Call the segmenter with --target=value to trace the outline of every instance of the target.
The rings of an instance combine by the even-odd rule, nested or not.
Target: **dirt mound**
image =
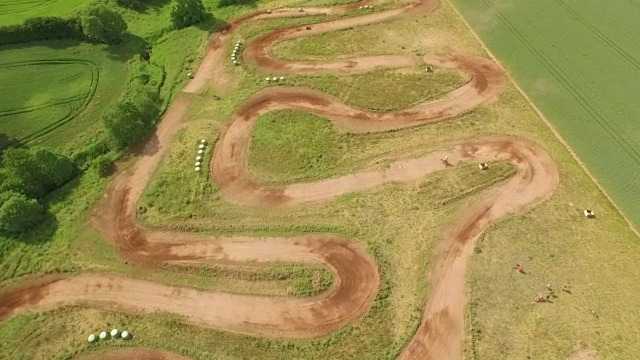
[[[425,62],[437,67],[456,69],[469,73],[473,80],[441,99],[424,103],[403,111],[379,113],[352,108],[329,96],[309,89],[289,87],[271,87],[254,94],[238,108],[216,146],[211,165],[211,173],[226,201],[249,206],[296,206],[304,203],[326,201],[347,193],[374,189],[386,183],[416,181],[444,167],[440,159],[447,156],[451,165],[468,160],[481,162],[499,159],[511,162],[517,169],[516,175],[497,188],[493,188],[463,212],[445,233],[437,254],[423,320],[415,336],[400,356],[404,359],[458,359],[462,357],[464,294],[464,272],[476,239],[488,225],[506,214],[523,212],[549,196],[558,184],[558,173],[553,161],[542,148],[524,139],[504,136],[471,139],[448,150],[420,158],[395,162],[387,170],[365,170],[337,178],[285,186],[268,186],[257,182],[247,174],[247,148],[258,115],[279,109],[298,109],[328,118],[337,126],[356,132],[377,132],[409,127],[450,119],[470,111],[496,95],[504,83],[504,76],[497,65],[486,59],[456,54],[436,54],[420,59],[410,56],[378,56],[332,61],[287,62],[272,58],[268,50],[276,42],[291,38],[367,24],[435,9],[436,0],[422,0],[402,8],[314,25],[310,31],[298,26],[268,33],[249,45],[243,57],[261,70],[292,73],[368,71],[376,67],[403,67]],[[327,293],[314,299],[272,299],[172,287],[111,274],[86,274],[23,287],[1,295],[0,319],[31,309],[48,309],[76,303],[110,304],[142,311],[168,311],[183,315],[191,322],[224,330],[280,337],[299,338],[325,335],[355,320],[369,309],[379,287],[379,276],[376,264],[366,252],[354,242],[327,235],[308,235],[291,238],[254,239],[243,237],[213,238],[179,233],[149,232],[135,224],[136,203],[160,161],[189,106],[189,96],[183,95],[172,104],[153,137],[136,150],[141,156],[133,166],[118,175],[94,213],[94,224],[129,260],[153,266],[160,264],[264,262],[273,261],[311,262],[324,265],[333,272],[336,285]],[[222,55],[228,40],[240,23],[254,19],[277,16],[303,15],[292,9],[282,9],[269,14],[252,14],[233,21],[224,32],[214,36],[201,67],[184,92],[200,92],[211,79],[222,85],[229,79],[219,69],[223,67]],[[306,13],[340,13],[361,5],[357,3],[329,9],[305,9]],[[138,349],[132,353],[137,356],[171,356],[165,353]],[[117,359],[122,353],[113,352],[105,359]]]

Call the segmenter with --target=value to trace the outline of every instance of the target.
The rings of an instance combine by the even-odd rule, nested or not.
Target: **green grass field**
[[[102,46],[80,45],[61,42],[25,47],[5,47],[0,53],[0,95],[4,100],[0,105],[0,132],[6,136],[4,143],[0,138],[0,148],[4,148],[8,142],[17,140],[34,144],[56,146],[68,145],[80,139],[79,134],[84,133],[89,136],[99,129],[100,125],[96,122],[105,106],[118,99],[126,83],[126,64],[109,56]]]
[[[589,0],[579,2],[555,0],[544,3],[503,0],[452,0],[492,51],[510,70],[513,76],[577,153],[600,183],[636,226],[640,227],[640,197],[634,195],[640,193],[640,128],[638,122],[640,103],[636,101],[640,88],[640,82],[631,80],[640,70],[640,43],[627,36],[636,29],[640,12],[640,5],[633,1],[619,1],[603,7],[601,2]]]
[[[0,2],[0,26],[7,25],[18,24],[31,17],[44,16],[63,16],[67,15],[71,12],[80,8],[90,0],[4,0]]]

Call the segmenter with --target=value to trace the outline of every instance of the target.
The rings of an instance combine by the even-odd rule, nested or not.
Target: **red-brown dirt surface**
[[[517,169],[516,175],[498,187],[485,192],[484,196],[462,212],[444,234],[431,272],[427,303],[420,328],[401,354],[401,359],[428,359],[441,360],[462,358],[465,269],[476,240],[487,225],[507,214],[521,213],[548,197],[558,184],[558,172],[552,159],[542,148],[525,139],[503,136],[471,139],[450,149],[417,159],[398,161],[385,170],[365,170],[337,178],[285,186],[267,186],[252,179],[247,173],[247,149],[257,116],[278,109],[300,109],[328,118],[337,126],[353,132],[386,131],[450,119],[470,111],[496,95],[505,81],[500,68],[490,60],[458,54],[437,54],[420,59],[410,56],[380,56],[332,61],[287,62],[272,58],[268,50],[276,41],[372,23],[392,18],[432,10],[437,6],[436,0],[423,0],[399,9],[318,24],[308,31],[295,27],[271,32],[249,45],[243,54],[248,63],[265,70],[291,73],[368,71],[378,66],[391,67],[409,66],[423,62],[442,68],[458,69],[473,76],[470,82],[439,100],[424,103],[407,110],[390,113],[378,113],[352,108],[327,95],[308,89],[289,87],[271,87],[258,92],[245,101],[234,114],[216,146],[211,165],[211,175],[221,190],[225,201],[247,206],[298,206],[304,203],[328,201],[344,194],[375,189],[386,183],[417,181],[430,173],[445,168],[439,159],[447,155],[452,166],[461,161],[492,161],[498,159],[511,162]],[[310,234],[292,238],[203,237],[186,234],[147,231],[135,224],[136,203],[185,116],[192,95],[184,94],[172,104],[152,139],[138,147],[139,161],[116,177],[94,213],[94,224],[129,260],[153,266],[162,263],[226,263],[282,261],[321,263],[333,272],[335,286],[326,294],[312,299],[275,299],[178,288],[111,274],[89,274],[53,279],[31,284],[0,294],[0,320],[27,310],[39,310],[80,303],[103,304],[149,312],[167,311],[183,315],[190,322],[219,329],[275,337],[302,338],[326,335],[355,320],[368,310],[380,285],[376,262],[357,243],[328,235]],[[300,15],[295,9],[243,16],[211,40],[208,52],[195,78],[185,89],[185,93],[199,93],[211,80],[223,85],[228,80],[222,70],[222,53],[231,34],[242,22],[271,16]],[[329,9],[306,9],[306,14],[346,12],[360,3]],[[136,358],[162,358],[170,355],[153,350],[135,349]],[[118,352],[112,352],[103,359],[118,359]]]

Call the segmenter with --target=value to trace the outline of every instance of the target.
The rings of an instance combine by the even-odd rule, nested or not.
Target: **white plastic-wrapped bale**
[[[200,149],[199,151],[198,149],[198,154],[203,154],[204,152],[204,150]]]
[[[286,79],[284,77],[280,77],[279,79],[280,81],[284,81]]]
[[[131,336],[131,334],[127,331],[126,330],[121,333],[121,337],[124,339],[129,339]]]
[[[233,63],[235,65],[239,65],[239,62],[236,60],[234,60]]]
[[[273,81],[278,81],[278,78],[277,77],[273,77],[272,80]]]
[[[206,144],[206,139],[201,139],[200,143],[202,144]]]
[[[97,338],[95,334],[90,334],[88,337],[88,342],[92,343],[96,341]]]
[[[200,144],[199,147],[199,149],[204,149],[205,148],[205,144]]]
[[[201,168],[199,167],[195,167],[195,171],[198,172],[202,171],[201,170]]]
[[[268,77],[264,79],[266,80],[264,81],[268,81],[272,80]]]
[[[108,336],[107,332],[103,332],[105,331],[101,332],[99,336],[101,340],[102,339],[103,340],[107,338]]]
[[[195,166],[198,167],[201,165],[201,162],[197,161],[196,163],[195,161]]]
[[[114,329],[111,330],[110,335],[113,337],[117,336],[119,332],[118,330],[114,328]]]
[[[196,160],[198,161],[202,160],[202,156],[196,156]]]

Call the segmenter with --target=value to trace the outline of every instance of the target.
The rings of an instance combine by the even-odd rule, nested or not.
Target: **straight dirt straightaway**
[[[551,195],[559,180],[555,163],[544,150],[528,140],[505,136],[475,138],[422,158],[394,162],[387,170],[365,170],[337,178],[285,186],[267,186],[252,179],[247,173],[247,150],[257,116],[278,109],[299,109],[328,118],[337,126],[355,132],[387,131],[451,119],[470,111],[496,95],[505,81],[501,69],[490,60],[458,54],[430,55],[422,59],[410,55],[369,57],[334,61],[285,62],[271,57],[268,49],[276,42],[291,38],[367,24],[433,10],[437,5],[436,0],[422,0],[402,8],[317,24],[307,31],[300,26],[274,31],[249,44],[243,54],[247,62],[262,70],[295,73],[370,71],[378,66],[397,67],[428,63],[440,68],[458,69],[472,75],[471,81],[439,100],[424,103],[407,110],[390,113],[377,113],[350,107],[327,95],[308,89],[289,87],[272,87],[259,91],[244,102],[233,115],[216,147],[211,164],[211,175],[221,190],[225,201],[246,206],[273,207],[299,206],[305,203],[328,201],[343,194],[374,189],[391,182],[411,182],[444,168],[440,159],[447,155],[452,166],[461,161],[510,161],[517,169],[516,175],[498,187],[486,191],[483,197],[465,209],[443,235],[431,275],[426,308],[418,331],[399,356],[403,359],[462,359],[465,268],[477,238],[488,224],[507,214],[521,213]],[[285,261],[323,264],[333,272],[335,287],[320,297],[305,299],[278,299],[210,292],[168,286],[113,274],[85,274],[73,277],[59,277],[20,287],[0,295],[0,320],[27,310],[41,310],[82,303],[103,303],[146,312],[167,311],[182,315],[190,322],[219,329],[273,337],[303,338],[327,335],[366,313],[375,298],[379,285],[378,267],[364,249],[355,242],[329,235],[309,234],[291,238],[204,237],[186,234],[148,231],[135,224],[136,204],[184,117],[193,95],[183,94],[171,105],[153,138],[139,148],[140,159],[131,167],[118,174],[94,214],[94,225],[131,261],[148,264],[226,263]],[[250,14],[235,21],[223,32],[215,35],[196,77],[185,89],[185,93],[198,93],[211,81],[227,82],[222,57],[228,40],[239,25],[248,20],[278,16],[302,15],[293,9],[282,9],[269,14]],[[329,9],[305,9],[306,14],[341,13],[357,8],[363,2]],[[154,356],[154,350],[135,349],[136,356]],[[107,358],[117,358],[122,354],[112,353]],[[164,358],[171,359],[171,354],[161,353]]]

